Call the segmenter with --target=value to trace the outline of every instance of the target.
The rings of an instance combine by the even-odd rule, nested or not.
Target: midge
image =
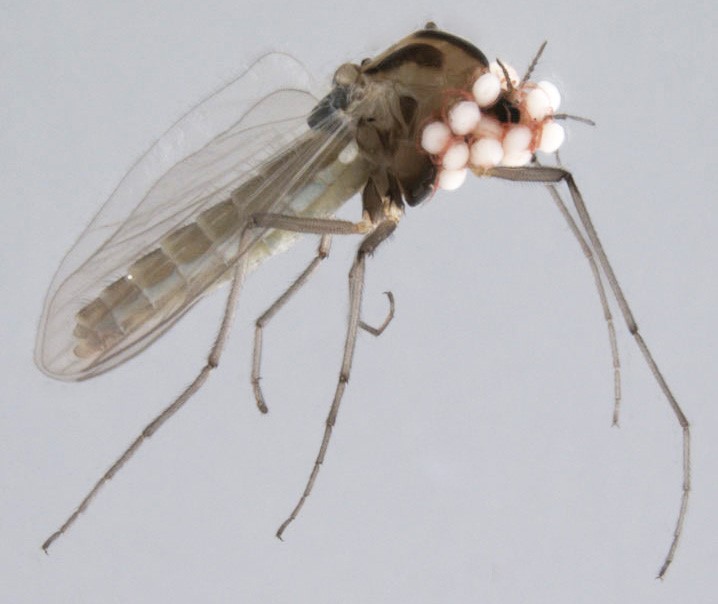
[[[98,493],[145,441],[194,395],[219,363],[244,279],[263,259],[286,249],[299,233],[320,236],[318,253],[286,291],[257,319],[251,379],[259,410],[268,411],[260,386],[263,329],[328,255],[332,235],[360,235],[361,241],[349,273],[349,315],[340,372],[318,454],[302,495],[277,532],[278,538],[297,516],[311,491],[325,456],[350,372],[359,329],[379,336],[394,316],[394,298],[388,291],[389,313],[381,327],[371,327],[360,319],[366,259],[394,232],[407,206],[415,207],[438,189],[457,189],[470,171],[478,176],[545,184],[588,260],[602,305],[612,351],[615,388],[614,424],[619,419],[620,369],[615,333],[606,291],[606,283],[626,323],[683,431],[682,492],[675,532],[658,576],[662,578],[673,558],[684,522],[690,489],[689,424],[646,345],[592,223],[572,174],[561,167],[540,165],[537,152],[554,153],[564,140],[559,92],[552,83],[529,81],[541,50],[523,77],[502,61],[491,63],[477,47],[430,24],[400,41],[378,57],[338,67],[331,91],[319,101],[309,93],[304,69],[286,55],[270,54],[257,61],[245,74],[188,112],[131,169],[61,264],[47,296],[34,355],[42,371],[58,379],[83,380],[104,372],[133,357],[171,327],[197,300],[223,281],[231,282],[223,320],[207,360],[191,384],[146,427],[97,482],[66,521],[42,544],[45,551],[70,527]],[[357,223],[333,218],[333,213],[359,192],[363,210]],[[574,208],[568,210],[556,187],[564,182]]]

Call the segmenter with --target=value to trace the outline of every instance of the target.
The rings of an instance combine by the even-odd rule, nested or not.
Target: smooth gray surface
[[[716,419],[716,179],[712,156],[715,145],[715,8],[706,3],[452,2],[311,4],[287,10],[280,1],[156,3],[126,2],[109,9],[92,2],[4,4],[0,21],[0,178],[3,308],[0,422],[0,599],[4,602],[290,602],[332,603],[427,602],[712,602],[716,593]],[[370,56],[429,20],[522,68],[545,38],[550,44],[536,75],[558,83],[566,110],[596,119],[597,129],[573,123],[561,156],[576,178],[649,345],[694,426],[694,488],[683,541],[665,582],[653,580],[669,544],[679,500],[681,432],[622,323],[618,325],[625,387],[622,429],[610,429],[612,381],[605,330],[588,266],[542,188],[473,181],[457,192],[439,194],[426,206],[409,212],[396,235],[368,266],[366,317],[379,321],[386,307],[380,292],[392,288],[398,301],[396,321],[379,340],[361,336],[354,371],[325,468],[301,517],[278,543],[273,534],[298,497],[316,451],[338,370],[346,304],[346,277],[354,242],[339,243],[318,277],[270,328],[266,341],[265,386],[271,413],[264,418],[255,410],[249,383],[251,323],[312,254],[311,240],[250,278],[224,364],[206,387],[114,480],[77,524],[45,557],[39,546],[140,428],[178,392],[200,366],[221,312],[222,295],[210,298],[145,354],[108,375],[77,385],[47,379],[32,364],[32,348],[45,290],[62,256],[135,158],[179,115],[267,50],[289,51],[326,83],[339,62]]]

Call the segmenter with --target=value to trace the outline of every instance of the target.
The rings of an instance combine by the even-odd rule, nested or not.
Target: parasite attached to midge
[[[393,317],[394,298],[388,291],[389,313],[382,326],[372,328],[360,319],[366,259],[394,232],[406,208],[416,206],[438,189],[456,189],[471,171],[477,176],[543,184],[567,221],[592,269],[607,326],[613,361],[615,395],[614,424],[619,420],[620,368],[614,326],[606,291],[610,290],[627,325],[683,431],[682,492],[675,531],[658,576],[662,578],[672,560],[682,531],[690,489],[689,424],[643,339],[570,172],[559,166],[540,165],[536,153],[556,153],[564,138],[559,92],[551,82],[529,80],[543,46],[523,77],[501,60],[492,63],[473,45],[430,24],[371,59],[338,67],[331,91],[319,101],[309,91],[309,80],[301,65],[285,54],[267,54],[237,79],[187,113],[135,164],[62,262],[47,296],[34,355],[43,372],[62,380],[83,380],[105,372],[140,352],[174,324],[198,299],[223,282],[231,283],[223,320],[206,362],[187,389],[153,419],[92,488],[68,519],[43,544],[44,551],[72,525],[107,481],[114,476],[144,442],[198,391],[220,360],[244,277],[263,260],[287,248],[300,233],[320,236],[318,253],[296,280],[256,322],[251,380],[259,410],[268,410],[259,384],[263,328],[328,256],[332,235],[362,236],[349,276],[349,316],[340,373],[317,457],[302,496],[276,533],[279,538],[297,515],[311,491],[324,458],[350,372],[359,328],[379,336]],[[357,223],[333,218],[334,212],[357,193],[361,194],[362,214]],[[565,184],[574,209],[566,207],[557,186]]]

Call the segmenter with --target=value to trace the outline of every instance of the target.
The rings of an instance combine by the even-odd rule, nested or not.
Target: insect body
[[[321,236],[318,256],[256,323],[252,381],[259,409],[267,411],[259,383],[263,328],[327,255],[331,235],[363,235],[349,275],[350,307],[342,364],[322,443],[303,495],[276,535],[280,536],[305,503],[323,462],[349,375],[359,328],[379,335],[393,316],[393,296],[388,293],[391,310],[383,326],[373,329],[360,319],[366,258],[394,232],[407,206],[419,204],[437,189],[456,189],[468,174],[546,184],[590,262],[602,302],[614,356],[617,416],[620,389],[615,334],[604,286],[607,282],[624,318],[684,431],[683,492],[675,535],[659,575],[664,574],[673,557],[684,518],[689,492],[689,426],[642,338],[570,172],[538,164],[536,152],[554,152],[563,141],[558,91],[551,83],[528,81],[536,60],[522,79],[502,61],[491,64],[478,48],[429,24],[372,59],[338,68],[330,93],[318,101],[281,70],[296,71],[298,66],[285,55],[267,55],[238,80],[203,102],[182,119],[136,164],[63,262],[48,294],[36,348],[36,362],[46,373],[61,379],[85,379],[106,371],[141,351],[167,329],[203,295],[222,282],[231,282],[224,320],[206,363],[190,386],[155,418],[107,471],[64,524],[42,545],[46,549],[70,526],[102,487],[150,436],[198,390],[217,365],[226,340],[239,291],[247,273],[267,257],[285,249],[299,233]],[[363,211],[358,222],[333,219],[334,212],[359,191]],[[566,209],[555,185],[566,182],[578,220]],[[248,96],[245,87],[265,80],[285,85]],[[183,147],[193,131],[201,132],[194,142],[165,160],[173,146]]]

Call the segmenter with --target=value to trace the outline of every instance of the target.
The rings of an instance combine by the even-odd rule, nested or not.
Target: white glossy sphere
[[[503,136],[505,128],[499,121],[491,117],[483,116],[473,134],[478,138],[492,138],[499,139]]]
[[[551,103],[548,94],[541,88],[538,87],[533,89],[526,95],[525,102],[526,111],[533,120],[541,120],[551,113]]]
[[[565,130],[561,125],[552,121],[544,125],[541,134],[540,142],[538,147],[542,152],[552,153],[556,151],[565,140]]]
[[[459,170],[447,170],[445,169],[440,171],[438,179],[438,187],[444,190],[450,191],[458,189],[463,184],[466,179],[468,169],[464,168]]]
[[[490,168],[500,164],[504,154],[502,144],[498,140],[489,138],[484,138],[478,140],[472,144],[470,151],[470,162],[472,166],[483,168]]]
[[[530,150],[525,150],[521,151],[517,151],[510,153],[505,153],[501,163],[501,165],[508,167],[518,167],[528,165],[532,158],[532,154]]]
[[[501,83],[498,77],[494,73],[488,72],[478,78],[474,83],[472,89],[472,93],[479,107],[483,108],[488,107],[494,104],[498,98],[501,92]]]
[[[549,99],[549,104],[553,112],[557,111],[560,105],[561,100],[561,96],[559,91],[557,87],[552,83],[547,81],[541,81],[537,83],[537,87],[545,92]]]
[[[507,155],[511,155],[523,151],[528,150],[532,140],[532,134],[531,129],[526,126],[516,126],[511,128],[510,128],[505,137],[503,143],[504,153]]]
[[[448,170],[458,170],[466,167],[469,159],[469,147],[464,141],[452,143],[447,149],[442,159],[442,165]]]
[[[442,122],[438,121],[430,123],[423,128],[421,139],[421,147],[429,153],[435,155],[441,152],[449,142],[451,136],[451,132],[448,126]]]
[[[452,107],[448,113],[449,125],[452,131],[457,135],[463,136],[474,130],[478,123],[481,117],[478,105],[472,101],[461,101]]]

